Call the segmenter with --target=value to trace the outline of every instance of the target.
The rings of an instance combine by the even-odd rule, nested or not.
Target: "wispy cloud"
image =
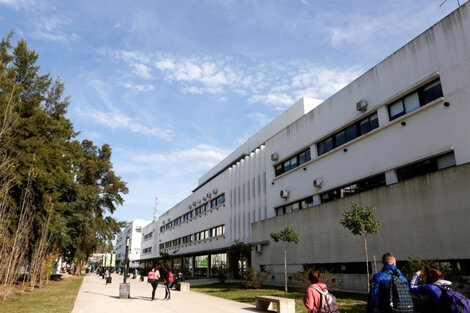
[[[115,129],[115,128],[119,128],[126,129],[132,132],[141,134],[149,136],[154,136],[162,139],[169,140],[172,138],[172,131],[169,129],[163,129],[156,127],[151,127],[144,125],[138,120],[121,113],[117,112],[105,112],[94,109],[90,109],[84,110],[85,109],[76,108],[75,113],[81,117],[89,120],[97,124],[98,124]]]
[[[198,57],[192,56],[162,55],[123,50],[101,49],[100,53],[126,64],[135,75],[135,80],[161,81],[177,85],[181,92],[197,95],[208,94],[218,94],[223,97],[230,93],[245,96],[248,102],[253,104],[260,103],[269,106],[275,110],[284,110],[301,97],[306,96],[323,99],[327,98],[350,82],[363,71],[359,68],[331,68],[307,62],[265,62],[258,60],[247,63],[240,60],[231,58],[202,56]],[[138,83],[129,84],[129,89],[132,85],[137,91],[147,91],[148,89],[135,87],[142,85]]]
[[[0,4],[2,4],[11,7],[15,9],[19,9],[23,7],[25,7],[29,5],[34,2],[31,0],[0,0]]]
[[[139,92],[145,92],[152,91],[154,90],[154,86],[151,84],[137,84],[129,82],[123,82],[122,85],[127,88]]]
[[[160,153],[133,156],[133,160],[138,164],[143,164],[147,166],[154,164],[165,164],[165,166],[180,166],[180,164],[190,164],[191,167],[197,167],[200,169],[209,169],[215,165],[228,155],[232,151],[205,144],[199,144],[188,149],[172,151],[166,154]]]
[[[67,28],[73,23],[70,19],[62,15],[57,15],[51,14],[49,15],[43,15],[36,19],[33,23],[35,29],[32,34],[33,37],[49,41],[62,42],[72,41],[77,39],[78,35],[73,32],[67,31]]]

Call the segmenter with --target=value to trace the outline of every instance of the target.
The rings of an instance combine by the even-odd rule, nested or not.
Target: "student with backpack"
[[[370,282],[370,292],[368,298],[366,313],[373,313],[375,308],[377,307],[381,313],[389,313],[393,312],[400,313],[413,313],[413,302],[409,290],[408,282],[396,266],[396,259],[394,255],[390,253],[385,253],[382,258],[382,262],[383,266],[382,270],[374,275]]]
[[[412,293],[426,296],[427,312],[432,313],[454,313],[470,313],[470,300],[465,297],[451,288],[452,282],[442,279],[444,278],[441,271],[437,267],[431,266],[426,266],[423,271],[416,272],[412,278],[410,289]],[[420,276],[424,278],[424,284],[418,286],[418,283]]]
[[[165,296],[164,300],[170,300],[170,289],[169,287],[171,283],[172,283],[174,278],[172,273],[169,267],[168,266],[165,268],[164,277],[165,292]]]
[[[339,312],[336,300],[334,296],[328,292],[327,287],[324,283],[320,282],[319,271],[314,269],[311,269],[308,274],[308,278],[311,284],[307,289],[306,294],[303,298],[304,305],[308,310],[309,313],[339,313]]]
[[[152,302],[155,298],[155,293],[158,286],[158,280],[160,277],[160,275],[159,270],[154,267],[148,274],[148,283],[150,283],[152,287],[152,295],[151,300]]]

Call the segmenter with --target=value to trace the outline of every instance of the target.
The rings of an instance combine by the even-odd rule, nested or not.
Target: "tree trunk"
[[[369,285],[370,278],[369,269],[368,258],[368,254],[367,239],[366,235],[363,235],[364,243],[365,255],[366,259],[366,263],[367,279],[367,291],[369,294],[370,290],[370,283]]]
[[[284,276],[285,290],[286,294],[288,292],[287,281],[287,247],[285,243],[284,245]]]

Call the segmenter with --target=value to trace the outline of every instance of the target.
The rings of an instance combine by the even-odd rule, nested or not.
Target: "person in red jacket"
[[[322,290],[328,288],[324,283],[320,282],[319,271],[315,269],[311,269],[308,274],[308,278],[311,284],[307,289],[306,294],[303,298],[304,305],[308,310],[309,313],[317,313],[320,307],[321,296],[319,292],[315,288]]]

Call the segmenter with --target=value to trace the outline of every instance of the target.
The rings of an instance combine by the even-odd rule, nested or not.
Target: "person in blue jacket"
[[[450,288],[451,282],[443,279],[442,272],[437,268],[433,266],[426,266],[423,271],[416,272],[412,278],[411,283],[410,289],[412,293],[426,296],[427,312],[432,313],[437,313],[441,312],[441,296],[443,291],[440,287],[446,288]],[[424,285],[418,286],[418,282],[421,275],[424,279]]]
[[[382,261],[383,267],[381,271],[376,273],[373,277],[370,282],[370,292],[368,298],[366,313],[373,313],[376,306],[382,313],[388,312],[389,304],[389,290],[391,278],[391,274],[396,270],[399,275],[400,279],[409,287],[407,280],[396,266],[396,259],[394,255],[390,253],[383,254]]]

